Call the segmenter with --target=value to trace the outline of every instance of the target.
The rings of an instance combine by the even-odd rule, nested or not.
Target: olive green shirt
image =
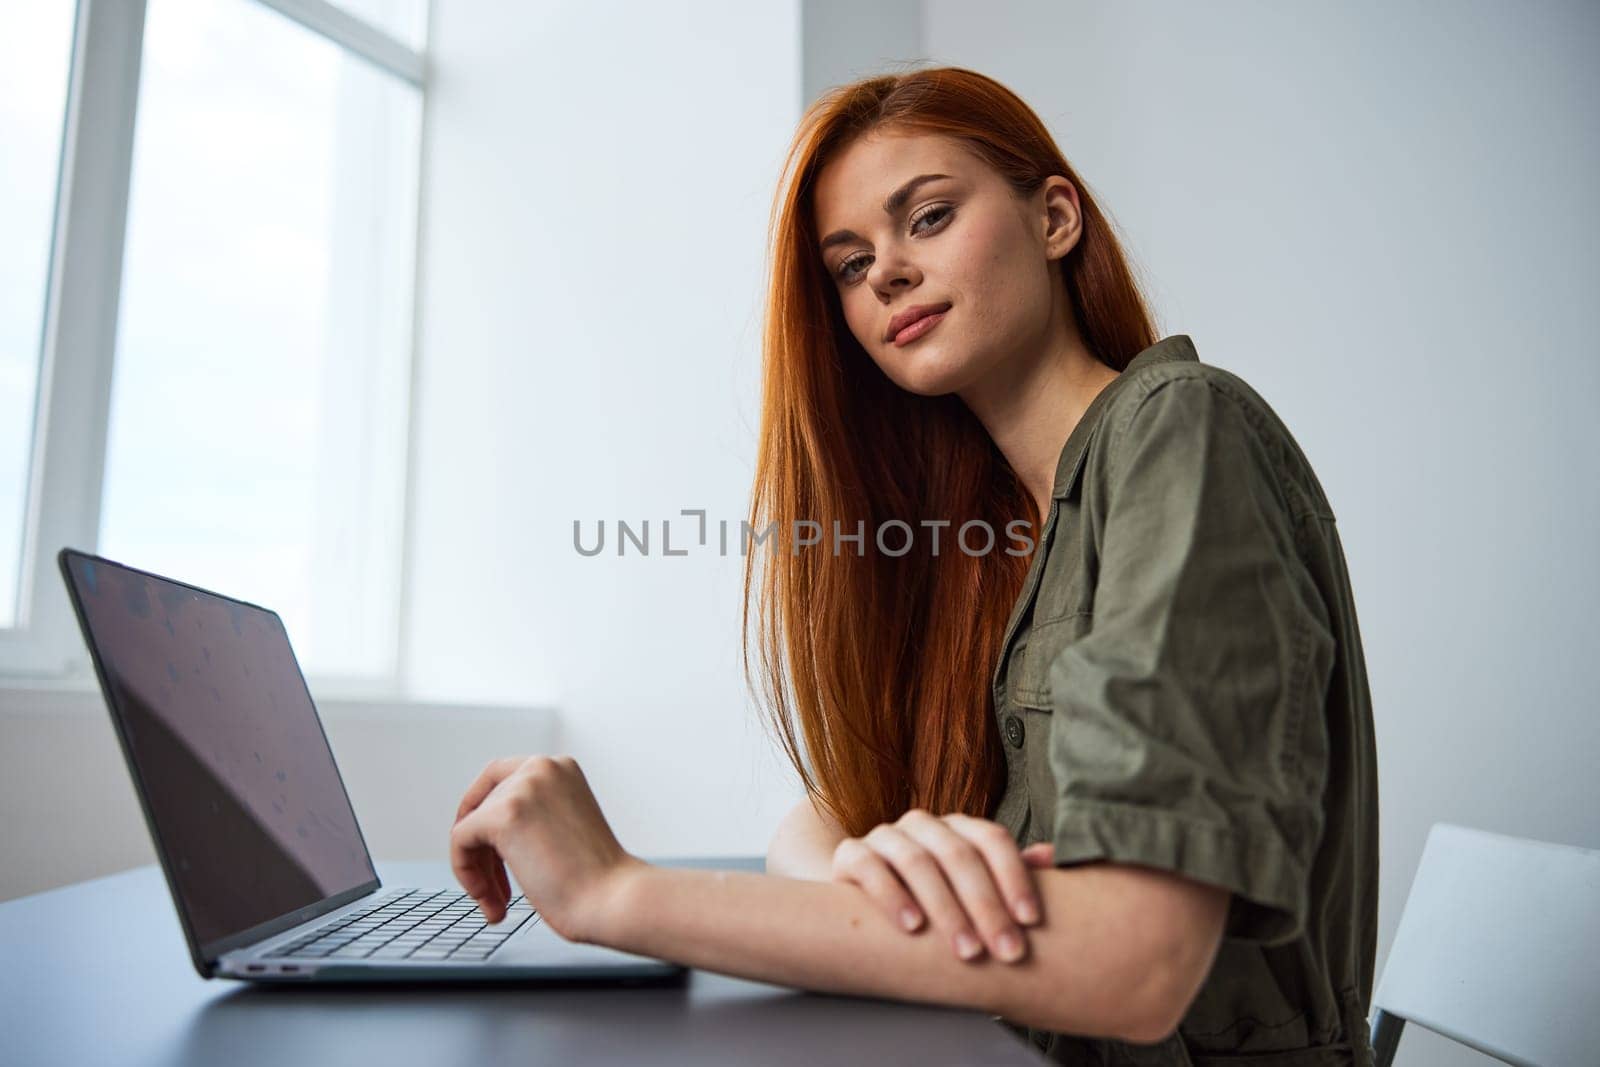
[[[997,664],[993,691],[1009,776],[994,817],[1023,845],[1053,841],[1056,866],[1099,860],[1158,868],[1231,892],[1224,936],[1213,968],[1173,1036],[1146,1046],[1031,1029],[1026,1037],[1060,1063],[1293,1067],[1373,1063],[1367,1024],[1376,944],[1379,809],[1372,711],[1354,602],[1332,510],[1304,454],[1270,407],[1239,376],[1199,361],[1189,336],[1179,334],[1145,349],[1096,396],[1061,452],[1048,513]]]

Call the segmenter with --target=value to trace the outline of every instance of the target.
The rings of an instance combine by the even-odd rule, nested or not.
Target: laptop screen
[[[156,839],[196,942],[207,945],[367,883],[377,877],[281,620],[274,612],[101,560],[66,552],[67,566],[87,638],[97,653],[102,675]]]

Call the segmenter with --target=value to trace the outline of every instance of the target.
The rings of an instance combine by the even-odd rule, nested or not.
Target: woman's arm
[[[1158,1040],[1174,1029],[1209,971],[1218,947],[1229,900],[1228,891],[1151,868],[1103,863],[1035,871],[1042,918],[1030,931],[1030,955],[1008,964],[984,955],[965,962],[948,953],[944,939],[900,930],[857,885],[736,872],[656,868],[626,852],[614,836],[576,761],[567,756],[492,761],[466,791],[450,835],[451,868],[492,924],[504,917],[511,895],[507,866],[551,930],[564,937],[752,979],[818,991],[873,996],[980,1009],[1029,1026],[1144,1042]]]
[[[807,795],[781,821],[768,847],[766,858],[766,874],[799,879],[826,880],[830,878],[834,850],[848,835],[834,820],[817,810]]]
[[[880,910],[908,932],[916,932],[926,916],[950,942],[953,953],[966,960],[987,946],[996,957],[1012,963],[1026,952],[1024,926],[1037,922],[1037,903],[1025,856],[998,824],[957,815],[936,818],[916,808],[895,823],[881,825],[861,838],[852,839],[840,825],[804,797],[779,825],[766,856],[766,874],[784,877],[855,884],[868,893]],[[998,831],[998,842],[983,835],[986,829]],[[1029,907],[1012,918],[1025,899]],[[843,855],[839,849],[848,843],[853,850]]]
[[[857,885],[778,878],[753,873],[660,868],[634,860],[614,882],[608,907],[601,908],[583,940],[716,972],[816,991],[890,998],[980,1009],[1023,1025],[1138,1042],[1155,1042],[1173,1031],[1210,968],[1220,936],[1228,893],[1153,870],[1107,864],[1037,871],[1044,920],[1030,931],[1031,955],[1014,964],[984,956],[967,963],[952,956],[942,938],[908,934],[892,924]]]

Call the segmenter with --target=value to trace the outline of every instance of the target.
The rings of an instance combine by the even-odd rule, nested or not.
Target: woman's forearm
[[[965,962],[956,957],[946,940],[926,927],[912,935],[893,925],[857,885],[828,881],[806,881],[753,873],[653,867],[635,860],[619,879],[603,923],[586,939],[624,951],[745,978],[814,991],[881,997],[977,1009],[1025,1025],[1134,1040],[1154,1039],[1148,1023],[1166,991],[1157,968],[1141,966],[1157,953],[1143,955],[1140,934],[1099,905],[1119,888],[1098,869],[1041,871],[1038,878],[1044,921],[1028,930],[1029,952],[1019,963],[1003,963],[986,954]]]

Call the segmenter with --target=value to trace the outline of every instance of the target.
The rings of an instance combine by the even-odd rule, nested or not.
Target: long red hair
[[[1118,370],[1157,339],[1154,325],[1114,231],[1033,110],[1000,83],[966,68],[940,67],[869,78],[830,90],[806,111],[789,151],[770,219],[761,428],[749,523],[758,533],[774,523],[772,540],[747,550],[744,573],[744,668],[749,681],[752,614],[765,697],[783,747],[815,802],[854,837],[915,807],[987,817],[1004,791],[1005,769],[990,685],[1004,631],[1032,557],[1006,555],[1005,524],[1023,518],[1036,541],[1041,520],[1034,502],[981,424],[956,396],[920,397],[891,383],[851,334],[818,250],[811,190],[821,168],[856,137],[872,131],[939,135],[956,140],[1004,176],[1020,196],[1033,193],[1049,175],[1064,175],[1078,189],[1083,234],[1060,265],[1082,340],[1097,359]],[[995,550],[973,557],[950,544],[963,521],[982,519],[996,532]],[[895,518],[915,531],[911,550],[897,557],[877,550],[878,525]],[[801,520],[817,523],[822,542],[802,549],[791,540]],[[922,518],[950,520],[935,556]],[[835,523],[842,536],[865,530],[864,548],[846,540],[833,552]],[[897,552],[905,534],[891,526],[883,543]]]

